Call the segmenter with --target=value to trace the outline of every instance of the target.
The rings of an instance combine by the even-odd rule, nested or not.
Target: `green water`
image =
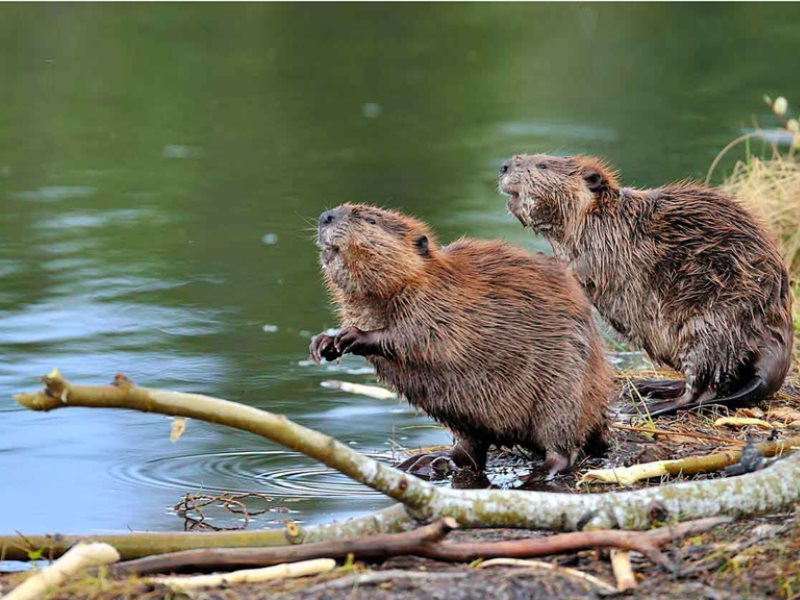
[[[796,76],[800,5],[622,5],[421,4],[409,5],[5,5],[0,6],[0,237],[0,533],[182,528],[183,522],[168,509],[186,491],[240,490],[269,493],[275,510],[255,519],[264,527],[287,518],[315,522],[383,507],[384,500],[309,461],[249,435],[192,421],[178,444],[169,443],[169,419],[135,413],[77,409],[38,414],[18,410],[10,395],[37,388],[37,377],[55,367],[76,382],[104,383],[120,370],[142,385],[203,392],[279,412],[366,451],[387,455],[392,437],[409,446],[448,441],[443,431],[407,427],[429,422],[400,403],[372,400],[322,389],[325,378],[372,382],[365,361],[351,357],[338,366],[313,366],[305,360],[310,335],[336,324],[321,284],[309,226],[322,210],[344,201],[368,201],[405,210],[427,219],[445,241],[463,234],[506,238],[531,248],[546,248],[509,217],[496,190],[496,168],[503,158],[519,151],[599,153],[620,167],[628,185],[653,185],[684,176],[702,177],[717,151],[756,117],[772,125],[760,95],[767,93],[800,101],[800,81]]]

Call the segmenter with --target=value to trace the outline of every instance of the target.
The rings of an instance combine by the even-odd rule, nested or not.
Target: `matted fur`
[[[446,246],[437,246],[427,226],[411,217],[365,205],[344,205],[335,210],[344,215],[334,230],[326,235],[325,244],[335,244],[338,250],[333,260],[323,260],[323,273],[344,325],[366,330],[384,328],[392,336],[393,358],[367,357],[384,381],[433,418],[450,428],[459,440],[550,450],[571,460],[589,439],[604,435],[607,405],[612,385],[602,343],[591,316],[590,305],[576,280],[556,260],[541,254],[531,254],[503,242],[461,239]],[[418,245],[423,236],[428,241],[424,250]]]
[[[755,375],[764,378],[770,394],[778,390],[789,368],[792,342],[791,299],[787,273],[777,249],[762,226],[737,202],[713,189],[691,182],[679,182],[646,191],[619,187],[616,175],[603,163],[594,158],[520,154],[505,164],[500,176],[500,190],[509,195],[508,208],[525,225],[542,234],[551,242],[555,255],[571,265],[597,309],[621,335],[645,350],[653,360],[687,374],[687,383],[700,380],[718,395],[728,394],[744,380]]]

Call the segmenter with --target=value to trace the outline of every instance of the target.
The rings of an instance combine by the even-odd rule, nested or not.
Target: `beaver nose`
[[[341,217],[341,212],[335,209],[324,211],[319,217],[319,226],[325,226],[329,225],[333,223]]]
[[[509,170],[511,165],[511,160],[506,160],[508,161],[503,162],[500,168],[500,175],[502,175],[506,174]]]

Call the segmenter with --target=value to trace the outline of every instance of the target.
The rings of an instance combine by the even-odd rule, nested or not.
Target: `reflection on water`
[[[169,418],[128,412],[73,409],[38,415],[17,409],[10,395],[36,387],[37,377],[55,367],[77,383],[104,383],[121,371],[142,385],[208,393],[277,412],[387,460],[394,442],[410,447],[448,442],[444,431],[408,427],[428,422],[402,403],[356,397],[319,387],[331,377],[374,383],[365,361],[349,357],[339,365],[314,366],[306,358],[309,336],[336,324],[319,278],[311,228],[321,210],[344,201],[369,201],[411,212],[429,221],[444,241],[465,234],[504,238],[532,249],[547,249],[509,217],[496,190],[496,167],[503,158],[520,151],[599,153],[614,161],[630,184],[650,185],[685,176],[702,176],[714,155],[760,107],[761,93],[800,98],[793,72],[800,7],[740,5],[278,5],[9,5],[0,6],[0,68],[6,76],[0,123],[0,532],[180,529],[184,523],[168,510],[185,491],[217,490],[268,491],[278,504],[292,500],[293,519],[319,521],[380,508],[387,501],[306,459],[247,434],[193,421],[177,444],[169,442]]]
[[[167,456],[118,465],[112,471],[113,475],[122,480],[153,487],[173,488],[180,491],[195,490],[206,492],[255,492],[293,499],[317,498],[345,498],[356,500],[380,497],[377,493],[354,482],[348,478],[298,453],[283,451],[229,451],[216,453]],[[371,454],[376,459],[387,460],[390,456]]]

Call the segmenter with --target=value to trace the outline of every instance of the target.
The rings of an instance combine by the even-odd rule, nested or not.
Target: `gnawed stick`
[[[690,475],[721,470],[730,465],[738,463],[742,454],[742,449],[731,449],[702,456],[694,456],[678,459],[643,463],[621,468],[589,470],[582,477],[580,483],[603,483],[625,485],[629,485],[641,480],[666,476]],[[757,450],[765,457],[770,457],[789,452],[800,446],[800,436],[780,440],[760,443],[756,445]]]
[[[116,550],[108,544],[94,543],[90,544],[78,544],[53,563],[31,576],[9,593],[3,597],[3,600],[37,600],[45,596],[49,590],[57,588],[66,579],[88,568],[109,564],[119,560],[120,556]]]
[[[175,591],[183,592],[212,587],[226,587],[232,585],[250,583],[259,583],[277,579],[294,578],[325,573],[333,570],[336,566],[336,561],[328,558],[322,558],[306,561],[280,564],[263,568],[242,570],[221,574],[195,576],[151,578],[150,582],[166,586]]]
[[[637,584],[630,559],[630,552],[626,550],[611,549],[610,558],[612,569],[616,582],[617,592],[624,592],[636,588]]]
[[[444,519],[408,533],[372,536],[350,540],[335,541],[284,548],[250,548],[197,550],[149,557],[116,565],[111,570],[116,574],[142,574],[190,569],[201,571],[261,566],[320,557],[342,558],[352,553],[357,560],[381,560],[400,555],[412,555],[449,562],[469,562],[478,558],[525,558],[565,553],[594,548],[618,548],[640,552],[659,565],[670,568],[669,560],[659,551],[659,547],[671,541],[702,532],[732,520],[725,517],[716,517],[662,527],[644,532],[632,532],[613,530],[586,531],[552,535],[548,537],[495,542],[445,543],[439,541],[457,525],[452,519]]]
[[[113,574],[141,574],[175,572],[189,568],[196,572],[272,565],[321,557],[342,558],[350,554],[361,560],[381,559],[397,555],[411,554],[422,545],[438,541],[458,526],[452,518],[445,518],[428,525],[404,533],[375,535],[345,540],[335,540],[317,543],[275,548],[200,549],[152,556],[113,565]]]

